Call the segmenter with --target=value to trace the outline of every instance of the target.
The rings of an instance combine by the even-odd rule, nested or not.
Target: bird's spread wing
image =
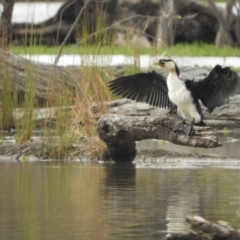
[[[223,69],[220,65],[216,65],[212,70],[206,78],[196,83],[194,88],[202,102],[207,108],[209,112],[212,112],[214,108],[215,108],[229,102],[229,97],[234,95],[240,92],[240,78],[238,74],[227,67]]]
[[[109,86],[110,90],[114,93],[130,99],[135,100],[139,102],[144,102],[157,107],[168,108],[173,108],[174,104],[169,100],[168,95],[168,91],[166,83],[166,77],[157,73],[153,71],[152,72],[142,73],[138,73],[134,75],[125,76],[114,80],[110,81]]]

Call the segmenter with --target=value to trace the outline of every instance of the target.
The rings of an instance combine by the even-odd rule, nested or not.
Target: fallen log
[[[139,141],[145,139],[161,139],[180,145],[196,147],[207,148],[217,147],[220,146],[217,134],[211,127],[194,127],[194,134],[190,136],[186,136],[183,132],[175,133],[171,130],[180,120],[177,115],[171,115],[134,117],[121,115],[110,114],[106,114],[99,119],[97,128],[99,136],[107,144],[107,150],[103,157],[106,159],[111,158],[116,161],[130,161],[134,160],[136,153],[136,148],[135,141]]]
[[[8,83],[13,93],[20,95],[28,91],[27,85],[29,81],[34,87],[34,92],[35,96],[39,99],[43,99],[56,100],[59,92],[67,87],[72,93],[76,87],[76,79],[67,70],[62,67],[48,64],[38,63],[28,60],[20,56],[12,54],[0,48],[0,70],[1,74],[0,83],[0,91],[6,90],[6,79],[8,79]]]
[[[227,222],[223,221],[218,221],[218,223],[214,223],[210,222],[199,216],[187,216],[185,220],[185,221],[191,225],[192,232],[187,234],[177,233],[172,233],[167,235],[164,239],[165,240],[209,240],[213,239],[215,240],[219,239],[223,240],[239,240],[240,238],[240,234],[239,230],[232,226]]]

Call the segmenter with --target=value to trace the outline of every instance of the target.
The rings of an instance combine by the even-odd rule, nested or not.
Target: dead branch
[[[101,30],[96,31],[91,34],[90,34],[86,37],[81,39],[81,41],[80,41],[72,47],[65,52],[63,53],[66,54],[70,52],[75,48],[82,44],[84,42],[96,35],[100,33],[102,33],[106,31],[110,30],[114,28],[118,28],[120,25],[122,23],[129,20],[134,18],[141,17],[143,18],[144,17],[146,18],[148,16],[144,16],[140,14],[136,14],[138,15],[131,16],[120,20],[115,22],[109,26],[101,29]]]
[[[76,18],[74,22],[69,30],[62,43],[58,51],[58,53],[55,60],[54,64],[57,65],[58,62],[60,57],[61,57],[61,53],[63,48],[70,36],[78,22],[83,13],[83,12],[87,6],[90,0],[87,0],[84,4]],[[58,31],[59,33],[59,30]]]
[[[209,5],[216,17],[217,18],[220,25],[220,30],[219,28],[220,33],[219,34],[224,36],[224,38],[228,44],[232,47],[234,47],[236,46],[229,32],[228,33],[229,25],[229,21],[233,5],[232,0],[229,1],[227,5],[225,15],[225,20],[223,17],[219,12],[216,6],[212,0],[208,0]],[[217,43],[218,45],[222,45],[222,40],[221,43],[219,42],[220,38],[220,36],[217,37],[219,38]]]

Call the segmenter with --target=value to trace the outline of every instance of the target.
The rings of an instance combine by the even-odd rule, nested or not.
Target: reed
[[[13,98],[11,82],[10,80],[11,76],[9,70],[9,68],[6,63],[1,63],[3,64],[2,66],[0,82],[0,87],[1,85],[0,92],[0,129],[8,129],[13,126],[13,119],[12,115],[13,105]]]
[[[107,79],[108,78],[101,69],[97,67],[92,66],[90,67],[81,67],[81,76],[78,80],[78,89],[76,98],[74,100],[74,104],[72,107],[72,123],[71,125],[72,133],[77,134],[78,138],[84,140],[86,144],[87,151],[91,159],[100,157],[103,150],[104,145],[99,139],[96,132],[96,127],[98,119],[104,114],[108,112],[108,108],[107,108],[105,103],[111,99],[111,95],[106,85]]]
[[[74,92],[72,88],[67,87],[64,83],[59,85],[57,78],[58,78],[53,67],[51,74],[50,72],[48,82],[47,90],[48,88],[48,93],[45,99],[44,107],[46,107],[46,109],[50,109],[50,117],[44,119],[42,123],[42,134],[44,145],[44,155],[50,158],[57,159],[64,159],[68,151],[71,147],[74,142],[73,134],[72,136],[71,131],[71,118],[70,107],[73,103],[73,96]],[[66,84],[71,76],[68,76],[64,81]]]
[[[25,93],[23,99],[15,99],[15,106],[21,107],[23,111],[23,114],[21,118],[20,117],[18,121],[15,121],[16,132],[15,139],[18,143],[22,143],[23,142],[28,141],[31,139],[33,128],[34,130],[33,112],[35,105],[35,93],[34,95],[36,85],[35,83],[34,70],[31,64],[29,64],[25,67],[26,73],[27,71],[25,82],[25,87],[24,91]]]

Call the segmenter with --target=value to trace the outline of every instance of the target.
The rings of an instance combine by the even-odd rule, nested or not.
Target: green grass
[[[192,44],[178,44],[168,49],[166,49],[166,55],[169,56],[177,56],[175,55],[182,56],[207,56],[205,57],[212,56],[219,56],[223,57],[232,56],[240,56],[240,49],[235,49],[228,46],[227,45],[221,48],[217,48],[215,45],[200,43],[196,43]]]
[[[226,2],[226,0],[214,0],[212,1],[216,3],[221,2]],[[206,0],[202,0],[200,1],[206,3],[208,1]]]
[[[127,46],[119,47],[111,45],[91,45],[77,46],[71,45],[64,47],[63,52],[65,54],[73,54],[88,55],[92,54],[101,55],[111,55],[122,54],[128,56],[132,56],[137,54],[144,55],[160,55],[165,53],[165,56],[171,57],[172,56],[220,56],[224,57],[231,56],[240,56],[240,48],[233,49],[229,46],[225,46],[221,48],[217,48],[215,45],[202,43],[194,43],[192,44],[178,44],[172,47],[168,48],[159,48],[154,46],[150,48],[136,48],[132,46]],[[57,53],[58,47],[41,46],[23,47],[10,45],[10,51],[15,54],[19,54],[23,55],[27,54],[31,55],[38,54],[51,54],[55,55]]]

